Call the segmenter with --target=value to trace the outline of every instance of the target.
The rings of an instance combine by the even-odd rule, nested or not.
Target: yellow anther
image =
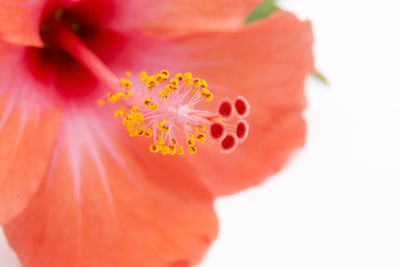
[[[112,103],[113,103],[117,100],[114,100],[114,95],[110,93],[108,93],[107,96],[108,101]]]
[[[121,78],[120,81],[120,85],[124,87],[128,90],[130,90],[132,88],[132,84],[131,81],[125,78]]]
[[[129,98],[132,94],[132,92],[126,92],[124,96],[125,99]]]
[[[151,86],[157,85],[157,76],[155,75],[150,75],[152,76],[148,76],[147,79],[147,85],[153,85]]]
[[[146,133],[145,132],[143,128],[143,126],[139,126],[137,129],[137,134],[138,136],[142,136]]]
[[[199,126],[202,131],[205,131],[206,130],[206,126],[202,124],[199,125]]]
[[[187,139],[186,142],[188,146],[192,146],[195,145],[196,142],[195,139]]]
[[[175,155],[177,153],[177,149],[176,145],[170,145],[168,146],[169,150],[168,153],[171,155]]]
[[[150,107],[149,108],[153,110],[157,110],[158,109],[158,105],[154,103],[151,103]]]
[[[107,99],[108,97],[109,102],[114,103],[120,99],[120,98],[124,96],[124,93],[120,92],[115,93],[114,95],[110,93],[107,94]]]
[[[160,152],[158,151],[160,150],[158,145],[151,143],[153,144],[150,144],[149,150],[154,153]]]
[[[190,146],[189,145],[188,150],[190,154],[195,154],[197,152],[197,148],[193,146]]]
[[[194,87],[195,88],[196,88],[200,87],[201,83],[201,79],[199,78],[194,78],[192,82],[192,83]]]
[[[203,133],[199,133],[198,135],[197,133],[196,140],[202,143],[205,141],[206,135]]]
[[[195,145],[196,141],[194,136],[193,133],[190,133],[189,136],[190,137],[186,139],[186,142],[188,146],[192,146]]]
[[[159,94],[160,98],[169,98],[169,92],[165,90],[159,92],[161,93]]]
[[[143,102],[144,105],[149,108],[153,110],[157,110],[158,109],[158,105],[152,102],[150,98],[146,98]]]
[[[203,88],[207,88],[208,86],[208,84],[206,80],[202,79],[201,82],[201,87]]]
[[[143,100],[143,104],[147,107],[150,107],[151,103],[152,103],[150,98],[147,98]]]
[[[135,121],[138,125],[139,124],[143,122],[143,115],[140,113],[135,113],[134,116]]]
[[[182,81],[184,77],[182,73],[178,73],[175,75],[175,79],[178,81]]]
[[[156,80],[159,82],[164,82],[165,81],[165,77],[161,74],[160,73],[156,75]]]
[[[162,154],[165,155],[169,153],[169,147],[165,145],[160,145],[159,147]]]
[[[124,111],[122,109],[118,109],[114,112],[114,116],[117,117],[118,117],[122,118],[124,115]]]
[[[191,81],[193,80],[192,73],[188,72],[186,74],[185,72],[184,78],[185,82],[184,85],[190,85]]]
[[[135,113],[138,109],[138,107],[136,106],[132,106],[130,110],[131,113]]]
[[[129,132],[129,136],[132,137],[137,136],[137,130],[133,128],[127,129]]]
[[[153,135],[153,131],[149,128],[147,128],[146,130],[145,128],[144,135],[144,136],[149,137],[151,137]]]
[[[167,133],[168,133],[170,129],[169,126],[164,125],[166,124],[166,119],[164,118],[157,124],[157,128],[161,131]]]
[[[177,154],[180,155],[184,155],[184,149],[182,145],[179,145],[177,150]]]
[[[165,91],[170,92],[174,91],[178,88],[177,87],[170,84],[168,84],[164,87]]]
[[[165,69],[161,71],[160,74],[164,75],[166,78],[170,78],[169,77],[170,74],[168,70]]]
[[[210,95],[212,95],[210,91],[208,89],[204,88],[203,88],[201,92],[200,91],[199,95],[207,97]]]
[[[169,83],[173,88],[177,88],[178,84],[178,79],[171,79]]]
[[[99,100],[98,98],[97,103],[99,106],[103,106],[105,104],[104,100],[100,99]]]
[[[131,72],[127,70],[125,73],[126,78],[127,77],[130,77],[131,76]]]
[[[147,78],[148,76],[146,72],[144,71],[143,71],[139,73],[139,77],[143,79]]]
[[[156,138],[156,143],[159,145],[164,145],[165,144],[161,136],[159,134]]]

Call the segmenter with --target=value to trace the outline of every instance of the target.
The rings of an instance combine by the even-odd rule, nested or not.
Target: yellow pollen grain
[[[188,150],[190,154],[194,154],[197,153],[197,148],[193,146],[189,146]]]
[[[153,131],[149,128],[148,128],[144,131],[144,135],[147,137],[152,137],[153,135]]]
[[[122,118],[124,115],[124,111],[122,109],[118,109],[114,112],[114,116],[117,117],[118,117]]]
[[[178,81],[182,81],[184,77],[182,73],[178,73],[175,75],[175,79]]]
[[[155,144],[151,143],[153,144],[150,144],[149,150],[154,153],[160,152],[159,151],[159,146]]]
[[[179,145],[178,147],[177,154],[180,155],[184,155],[184,149],[182,145]]]
[[[165,69],[161,71],[160,74],[164,75],[166,78],[170,78],[169,77],[170,74],[168,70]]]

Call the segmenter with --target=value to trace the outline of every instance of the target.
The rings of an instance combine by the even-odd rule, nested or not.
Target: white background
[[[228,198],[217,200],[216,207],[220,221],[220,234],[200,267],[348,267],[368,266],[400,267],[400,43],[400,3],[396,0],[335,0],[281,0],[279,5],[296,13],[303,19],[309,18],[313,24],[316,40],[315,45],[316,65],[327,77],[330,83],[329,88],[312,79],[307,82],[307,91],[309,107],[305,113],[308,121],[308,139],[306,147],[299,151],[284,170],[260,186]],[[2,238],[0,242],[0,267],[18,267],[17,260]]]

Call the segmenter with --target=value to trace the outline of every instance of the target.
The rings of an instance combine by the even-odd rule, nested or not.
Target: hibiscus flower
[[[145,0],[58,0],[0,0],[0,191],[0,220],[10,245],[15,250],[23,266],[189,266],[198,263],[217,234],[217,220],[212,206],[215,197],[231,194],[260,182],[280,169],[294,150],[304,144],[305,123],[301,113],[306,106],[303,88],[304,78],[313,71],[312,35],[309,23],[300,21],[289,12],[277,11],[267,19],[244,25],[247,15],[260,1],[256,0]],[[107,106],[98,107],[97,100],[103,98],[116,81],[115,73],[122,77],[126,70],[131,70],[134,91],[139,81],[138,75],[144,71],[150,74],[157,73],[166,68],[172,74],[189,72],[206,80],[216,103],[239,96],[246,98],[252,109],[247,121],[250,131],[247,139],[231,154],[221,154],[216,142],[204,141],[195,155],[169,156],[149,152],[149,140],[143,137],[131,138]],[[201,106],[212,112],[216,110],[217,104],[208,103]]]

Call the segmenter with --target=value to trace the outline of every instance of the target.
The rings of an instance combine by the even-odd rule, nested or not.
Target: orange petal
[[[251,105],[251,113],[249,118],[250,130],[248,139],[229,155],[220,155],[214,145],[210,143],[193,157],[187,157],[200,174],[200,178],[211,188],[215,195],[226,195],[259,183],[267,177],[281,169],[295,149],[303,145],[305,137],[305,123],[301,114],[306,105],[303,86],[305,77],[313,71],[313,60],[312,47],[313,39],[310,23],[300,21],[288,12],[277,12],[267,19],[252,23],[240,30],[229,32],[199,33],[175,39],[173,48],[167,50],[176,57],[168,59],[159,59],[163,62],[170,62],[168,67],[177,71],[190,71],[208,81],[209,87],[214,92],[215,102],[224,97],[245,96]]]
[[[41,183],[47,170],[49,160],[52,154],[57,132],[60,124],[62,113],[58,108],[50,104],[39,93],[41,85],[32,80],[21,66],[24,59],[24,49],[0,41],[0,159],[0,224],[4,224],[23,210]]]
[[[40,17],[43,7],[47,1],[39,0],[35,0],[31,1],[27,0],[0,0],[0,35],[3,40],[11,43],[28,46],[42,46],[42,42],[39,35],[39,23]]]
[[[177,165],[174,159],[150,154],[139,154],[140,149],[147,149],[138,144],[134,146],[125,137],[102,132],[100,124],[96,119],[87,114],[80,113],[80,117],[76,116],[66,119],[61,140],[65,140],[57,148],[58,154],[53,161],[48,180],[44,182],[27,209],[13,221],[4,227],[10,245],[16,252],[23,265],[29,267],[62,266],[128,266],[154,267],[159,266],[187,266],[197,263],[216,235],[217,224],[212,205],[212,195],[198,183],[197,174],[190,171],[190,167]],[[107,129],[114,129],[109,124]]]
[[[201,0],[161,0],[133,1],[129,4],[130,8],[126,8],[126,1],[122,0],[125,4],[120,4],[116,7],[126,9],[117,11],[116,21],[114,21],[116,29],[120,29],[121,25],[138,28],[144,29],[154,34],[161,35],[159,34],[176,35],[197,31],[214,30],[229,30],[236,29],[242,26],[246,19],[250,11],[263,1],[261,0]],[[136,15],[132,17],[132,13]]]
[[[43,110],[33,106],[22,106],[14,95],[6,94],[1,94],[0,97],[0,203],[0,224],[4,224],[23,210],[39,186],[43,179],[47,169],[49,159],[53,151],[54,142],[60,120],[60,112],[56,110],[47,108]]]

